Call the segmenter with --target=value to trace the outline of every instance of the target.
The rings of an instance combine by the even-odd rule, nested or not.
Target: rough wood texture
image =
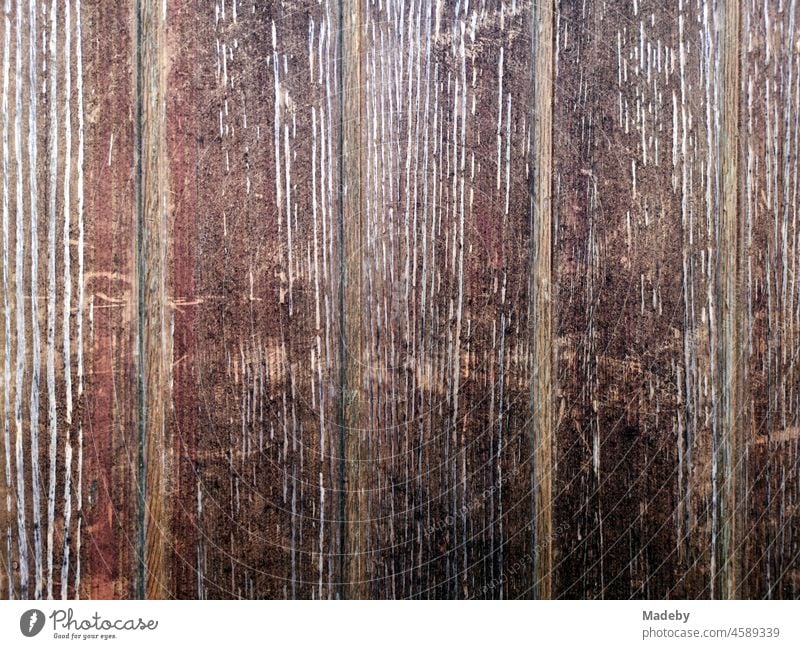
[[[553,527],[552,523],[553,417],[553,333],[552,288],[553,276],[552,261],[553,231],[552,188],[553,154],[552,148],[554,51],[553,28],[554,11],[552,2],[537,2],[532,14],[533,56],[533,109],[531,114],[533,154],[531,164],[533,178],[531,188],[532,217],[531,240],[532,251],[531,262],[533,301],[533,323],[531,375],[532,391],[531,411],[533,430],[532,486],[534,493],[533,523],[534,571],[534,597],[549,599],[552,594],[552,569]]]
[[[167,405],[171,402],[172,335],[163,335],[173,329],[172,315],[169,311],[167,285],[167,249],[170,236],[167,209],[167,190],[169,186],[166,153],[165,97],[166,91],[165,4],[155,0],[136,0],[136,84],[134,172],[135,176],[136,226],[135,248],[136,262],[134,285],[136,292],[136,351],[138,440],[136,490],[139,500],[137,514],[137,557],[138,567],[136,591],[138,598],[164,598],[170,593],[168,553],[170,509],[168,471],[174,462],[167,422]]]
[[[797,209],[800,83],[796,3],[707,0],[582,2],[534,0],[302,0],[295,2],[148,0],[4,0],[2,18],[2,384],[0,597],[300,598],[797,597],[800,592],[799,474],[800,406]]]
[[[716,293],[719,337],[719,366],[721,389],[717,415],[719,426],[714,439],[712,465],[718,470],[711,480],[720,485],[716,494],[717,509],[714,513],[718,529],[712,530],[718,541],[714,559],[719,562],[717,591],[720,598],[735,598],[740,594],[741,552],[745,534],[744,488],[747,479],[742,431],[746,426],[746,412],[741,405],[746,373],[739,368],[743,365],[742,342],[742,314],[740,294],[742,290],[741,259],[744,228],[739,209],[739,196],[741,180],[739,163],[740,143],[739,139],[740,57],[740,9],[738,1],[721,5],[720,45],[722,64],[722,74],[718,84],[721,96],[719,158],[722,198],[717,245]]]
[[[340,256],[340,271],[338,279],[340,336],[339,345],[341,379],[339,399],[339,441],[338,451],[341,476],[338,484],[340,507],[340,543],[338,548],[341,567],[338,577],[340,590],[338,596],[344,598],[363,598],[369,595],[367,564],[369,560],[367,545],[369,523],[366,492],[368,488],[367,475],[370,464],[369,423],[364,414],[367,396],[365,385],[364,287],[365,281],[364,254],[367,244],[364,224],[367,215],[362,186],[366,140],[364,131],[363,48],[365,38],[363,0],[348,0],[341,3],[340,67],[342,80],[339,130],[342,148],[339,173],[340,209],[338,217]]]

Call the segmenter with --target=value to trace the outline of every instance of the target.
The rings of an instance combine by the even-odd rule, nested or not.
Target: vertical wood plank
[[[363,294],[364,206],[361,186],[363,147],[363,100],[362,52],[364,7],[361,0],[342,0],[340,7],[341,34],[339,63],[341,79],[340,131],[341,145],[339,237],[341,247],[339,288],[340,338],[340,361],[339,470],[340,562],[340,598],[360,599],[365,597],[367,578],[365,560],[366,511],[363,503],[366,486],[362,475],[369,467],[365,424],[363,414]]]
[[[167,552],[171,545],[169,501],[166,497],[172,462],[171,442],[168,434],[167,407],[171,399],[172,335],[173,321],[168,302],[167,270],[170,235],[166,197],[169,186],[166,155],[165,98],[168,67],[165,44],[166,4],[155,0],[137,0],[136,49],[135,130],[136,269],[134,286],[136,290],[136,330],[138,459],[136,486],[139,500],[137,518],[137,560],[138,568],[136,592],[138,598],[164,598],[170,593],[170,580]]]
[[[82,329],[88,341],[86,384],[86,424],[83,431],[84,474],[82,478],[83,561],[80,596],[99,599],[122,598],[134,596],[136,556],[133,544],[137,506],[134,470],[137,452],[134,347],[135,318],[134,263],[134,188],[133,181],[134,123],[133,118],[134,76],[132,3],[121,4],[115,12],[107,11],[103,2],[85,1],[75,21],[81,20],[85,87],[83,95],[86,118],[85,190],[86,196],[85,232],[86,252],[84,288],[87,325]],[[116,34],[116,42],[97,37],[100,33]]]
[[[722,67],[719,92],[722,98],[719,141],[719,161],[721,176],[721,199],[716,257],[718,266],[716,284],[719,324],[719,364],[721,392],[718,403],[720,425],[715,434],[712,463],[720,476],[712,476],[720,486],[715,496],[717,510],[714,514],[719,528],[713,531],[717,542],[718,568],[716,575],[718,597],[728,599],[739,597],[743,546],[745,532],[747,477],[743,432],[746,428],[747,410],[742,407],[743,384],[746,376],[742,342],[741,266],[743,221],[739,206],[741,176],[739,171],[740,139],[739,135],[740,81],[740,50],[741,34],[739,1],[722,3],[719,8],[722,14],[720,36]]]
[[[797,172],[798,124],[797,113],[799,52],[797,48],[797,7],[794,1],[781,8],[779,3],[742,3],[740,130],[741,147],[740,172],[742,178],[739,208],[744,230],[741,235],[742,261],[741,313],[744,323],[741,344],[747,370],[742,407],[747,413],[739,457],[746,472],[744,499],[739,507],[738,562],[741,577],[736,585],[738,597],[788,598],[799,592],[797,553],[790,548],[797,543],[797,512],[787,505],[797,493],[797,452],[798,411],[797,377],[798,319],[795,274],[797,266]]]
[[[554,353],[552,299],[552,259],[553,237],[552,202],[552,157],[554,46],[553,38],[554,2],[535,2],[535,10],[532,14],[532,39],[534,48],[532,134],[533,145],[532,210],[533,225],[531,231],[533,256],[531,261],[533,305],[532,402],[532,429],[533,435],[532,488],[534,495],[533,519],[534,577],[535,586],[533,594],[538,600],[552,597],[553,545],[552,475],[553,467],[553,357]]]

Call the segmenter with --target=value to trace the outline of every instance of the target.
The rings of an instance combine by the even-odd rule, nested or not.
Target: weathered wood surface
[[[796,597],[800,594],[798,444],[800,439],[797,178],[800,51],[795,2],[698,0],[612,2],[351,0],[281,2],[153,0],[5,0],[2,17],[2,387],[0,597],[250,598]]]

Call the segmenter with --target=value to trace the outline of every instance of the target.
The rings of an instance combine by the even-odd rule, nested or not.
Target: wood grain
[[[798,472],[800,429],[797,199],[800,65],[795,2],[467,0],[214,1],[4,0],[2,18],[2,383],[0,596],[10,598],[795,598],[800,591]]]

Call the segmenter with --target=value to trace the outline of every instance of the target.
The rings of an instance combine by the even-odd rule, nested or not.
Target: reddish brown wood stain
[[[102,599],[130,596],[128,584],[133,572],[131,563],[135,505],[131,464],[135,451],[133,432],[133,261],[132,229],[133,223],[132,165],[133,125],[131,119],[132,83],[132,61],[129,53],[132,43],[130,16],[121,10],[117,12],[104,11],[102,2],[85,4],[84,42],[86,46],[87,100],[87,240],[89,244],[86,291],[94,314],[93,335],[87,326],[90,353],[87,392],[90,413],[85,432],[84,512],[86,521],[84,597]],[[117,35],[114,43],[96,36],[101,33]]]
[[[196,392],[193,381],[196,354],[196,311],[198,304],[195,291],[195,267],[197,195],[198,141],[192,126],[197,120],[195,84],[191,62],[197,53],[196,40],[183,38],[184,34],[194,32],[198,17],[190,3],[174,3],[169,6],[168,25],[168,46],[171,52],[182,51],[188,55],[171,60],[168,84],[173,90],[168,97],[167,112],[170,116],[168,154],[170,162],[170,185],[173,189],[168,212],[173,220],[172,267],[174,335],[173,364],[173,413],[169,424],[174,427],[174,471],[173,492],[174,511],[172,533],[174,541],[172,562],[173,570],[172,592],[178,597],[192,598],[196,592],[196,538],[197,522],[196,509],[192,506],[197,496],[195,469],[197,414]]]

